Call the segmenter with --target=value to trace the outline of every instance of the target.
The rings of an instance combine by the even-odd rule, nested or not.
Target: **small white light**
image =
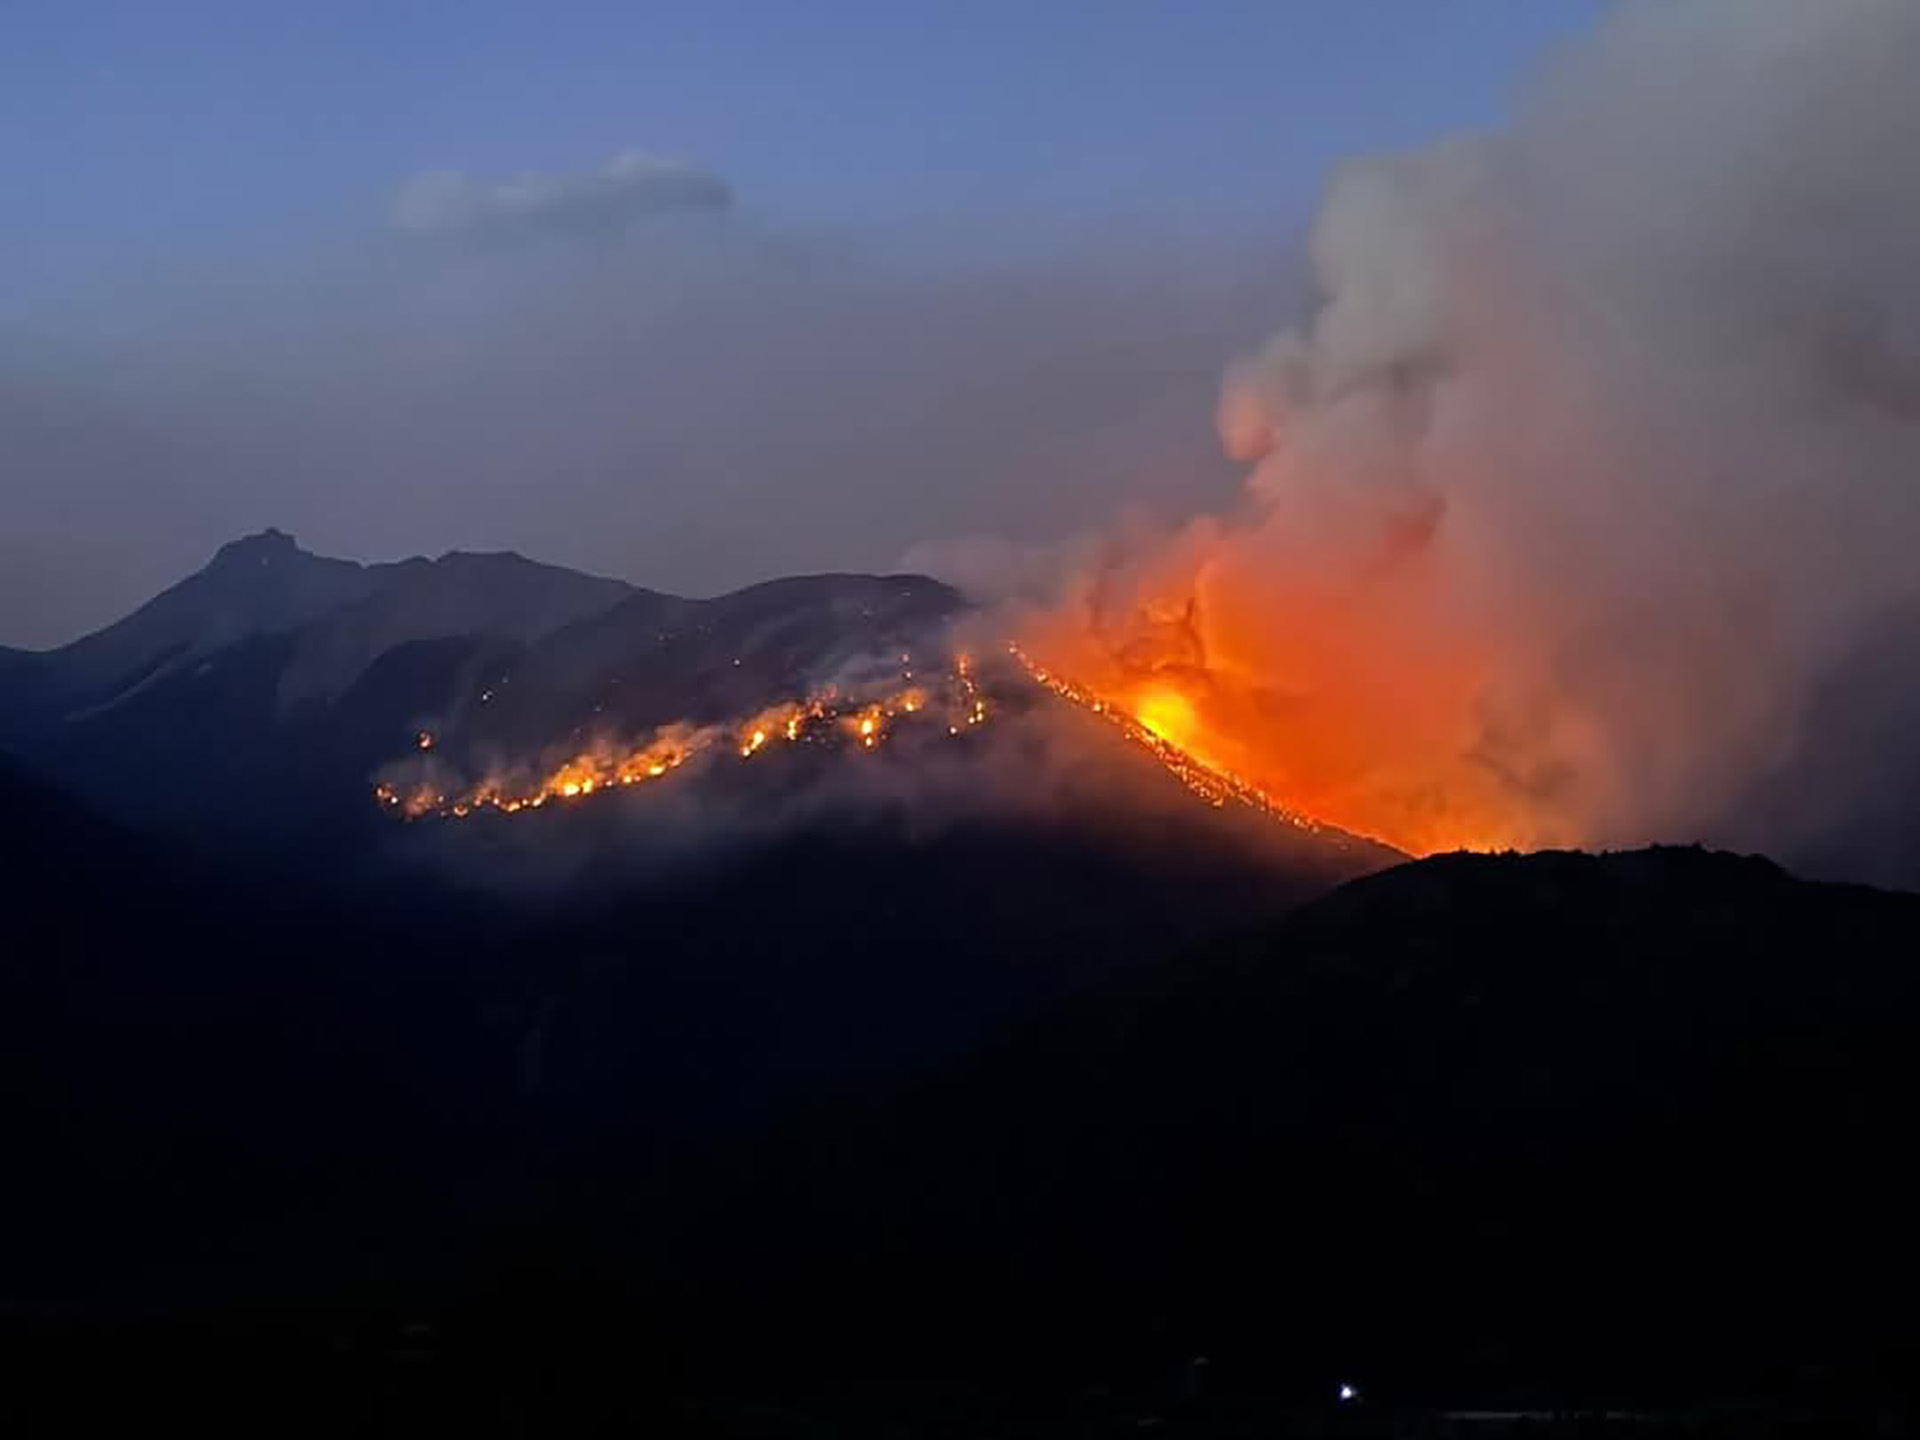
[[[1350,1384],[1343,1383],[1338,1386],[1337,1393],[1338,1400],[1342,1403],[1353,1403],[1359,1399],[1359,1391]]]

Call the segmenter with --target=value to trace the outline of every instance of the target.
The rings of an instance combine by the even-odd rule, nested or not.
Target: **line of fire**
[[[850,694],[833,685],[727,723],[663,726],[639,741],[584,750],[558,763],[453,787],[429,779],[380,781],[373,791],[378,805],[403,819],[463,819],[484,814],[516,815],[661,780],[698,758],[728,756],[746,763],[768,751],[791,745],[829,745],[855,751],[873,751],[909,726],[959,739],[986,724],[994,713],[989,692],[1004,680],[1025,682],[1112,725],[1125,740],[1138,746],[1200,801],[1215,808],[1239,806],[1306,832],[1325,833],[1328,826],[1286,805],[1254,783],[1204,761],[1171,739],[1150,707],[1131,709],[1044,665],[1018,645],[1010,642],[991,682],[980,676],[968,656],[960,655],[938,677],[915,679],[910,656],[903,655],[897,682],[876,693]],[[433,752],[438,737],[423,730],[415,742],[419,752]]]

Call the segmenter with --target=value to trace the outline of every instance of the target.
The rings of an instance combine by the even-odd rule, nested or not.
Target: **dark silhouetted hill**
[[[194,876],[18,768],[0,767],[0,903],[14,924],[0,1012],[10,1182],[3,1193],[8,1354],[143,1378],[142,1407],[229,1387],[254,1408],[297,1389],[327,1422],[405,1391],[424,1413],[521,1424],[785,1395],[801,1408],[872,1402],[861,1376],[888,1376],[895,1406],[956,1393],[1066,1398],[1133,1416],[1193,1405],[1197,1355],[1220,1393],[1290,1403],[1352,1378],[1381,1398],[1645,1402],[1732,1396],[1911,1399],[1916,1192],[1903,1141],[1915,1094],[1920,897],[1799,882],[1764,861],[1692,851],[1437,858],[1357,881],[1283,916],[1305,889],[1232,847],[1169,849],[1167,831],[972,824],[921,833],[881,816],[831,834],[800,831],[577,913],[505,906],[416,881],[335,909]]]
[[[1916,1177],[1903,1140],[1920,1086],[1920,896],[1799,882],[1763,860],[1683,849],[1618,854],[1435,858],[1354,882],[1250,938],[1123,980],[858,1119],[824,1119],[737,1163],[643,1272],[705,1322],[691,1347],[805,1374],[854,1353],[881,1374],[1017,1374],[1058,1386],[1173,1372],[1204,1354],[1219,1385],[1312,1396],[1343,1379],[1419,1399],[1656,1400],[1819,1387],[1908,1396],[1920,1348]]]
[[[511,1083],[511,1045],[480,1026],[460,974],[380,916],[341,916],[191,868],[7,761],[0,761],[0,910],[7,934],[0,980],[0,1126],[9,1183],[0,1188],[1,1322],[37,1326],[52,1314],[86,1314],[106,1325],[152,1306],[171,1315],[254,1286],[283,1290],[299,1275],[309,1288],[337,1262],[360,1274],[385,1261],[397,1236],[420,1234],[422,1219],[495,1155],[500,1097]]]

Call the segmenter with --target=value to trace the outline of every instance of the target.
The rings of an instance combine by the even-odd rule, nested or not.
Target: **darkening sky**
[[[1214,0],[1210,3],[821,0],[817,3],[244,3],[240,0],[7,0],[0,21],[0,644],[52,645],[116,616],[244,531],[278,523],[314,548],[366,558],[504,547],[666,588],[710,592],[784,570],[887,567],[918,546],[983,534],[1056,539],[1130,504],[1185,511],[1232,489],[1211,425],[1221,368],[1298,304],[1298,239],[1332,162],[1494,123],[1541,55],[1591,26],[1599,0]]]

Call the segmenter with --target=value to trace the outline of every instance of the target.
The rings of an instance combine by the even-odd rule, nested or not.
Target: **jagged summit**
[[[263,566],[300,556],[312,557],[310,552],[302,550],[294,536],[270,525],[261,531],[238,538],[221,546],[210,563],[210,567],[252,564]]]
[[[286,532],[270,529],[223,545],[207,565],[116,622],[45,655],[42,702],[61,713],[102,706],[178,667],[248,638],[287,632],[370,593],[378,583],[366,566],[307,553]]]
[[[527,640],[598,613],[633,592],[625,583],[536,562],[513,552],[464,552],[372,564],[318,555],[303,548],[290,532],[272,526],[222,544],[205,566],[117,622],[35,659],[40,703],[61,717],[105,705],[178,669],[248,639],[300,633],[290,694],[326,695],[351,682],[378,652],[415,639],[484,634]]]

